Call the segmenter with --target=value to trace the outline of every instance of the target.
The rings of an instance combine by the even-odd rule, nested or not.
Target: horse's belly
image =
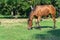
[[[49,15],[49,13],[45,13],[41,16],[45,16]]]
[[[44,10],[40,12],[42,13],[41,14],[44,16],[50,15],[49,14],[49,10]]]

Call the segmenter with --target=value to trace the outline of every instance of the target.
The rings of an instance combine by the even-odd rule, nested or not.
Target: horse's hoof
[[[54,27],[53,29],[55,29]]]
[[[28,30],[31,30],[32,28],[33,27],[29,27]]]
[[[41,27],[39,26],[38,27],[41,31]]]
[[[56,29],[56,27],[53,27],[53,29]]]

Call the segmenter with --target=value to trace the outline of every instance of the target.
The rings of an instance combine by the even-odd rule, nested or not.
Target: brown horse
[[[34,16],[38,17],[37,18],[37,22],[36,22],[39,27],[39,21],[41,20],[42,16],[48,16],[50,13],[54,22],[54,29],[55,27],[56,22],[55,18],[56,10],[54,6],[52,5],[37,5],[31,12],[29,17],[28,24],[28,29],[31,29],[32,27],[32,21]]]

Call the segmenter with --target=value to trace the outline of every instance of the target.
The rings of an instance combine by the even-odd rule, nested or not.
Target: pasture
[[[0,26],[0,40],[60,40],[60,18],[57,18],[56,27],[56,29],[52,29],[53,25],[53,23],[52,19],[45,19],[42,21],[40,21],[41,30],[39,29],[33,28],[32,30],[28,30],[27,27],[27,19],[0,19],[0,23],[1,21]],[[36,26],[35,22],[35,18],[33,22],[33,27]]]

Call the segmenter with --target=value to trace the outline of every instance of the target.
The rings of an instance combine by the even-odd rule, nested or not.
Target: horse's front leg
[[[39,16],[36,21],[37,28],[41,28],[39,24],[39,22],[41,19],[41,17]]]

